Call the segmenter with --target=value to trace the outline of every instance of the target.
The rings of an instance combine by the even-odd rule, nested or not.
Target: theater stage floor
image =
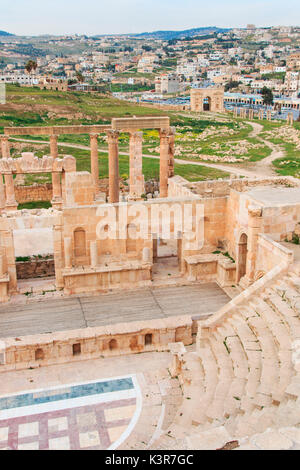
[[[215,312],[230,300],[226,293],[214,282],[203,284],[197,284],[182,286],[172,286],[157,288],[144,288],[128,291],[104,294],[96,296],[49,299],[39,302],[32,302],[25,304],[4,304],[0,306],[0,337],[11,337],[54,332],[126,322],[164,318],[171,316],[190,315],[204,315]]]

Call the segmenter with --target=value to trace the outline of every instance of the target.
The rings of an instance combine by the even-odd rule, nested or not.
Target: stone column
[[[17,210],[18,203],[17,202],[15,198],[14,183],[13,175],[12,173],[10,174],[6,174],[5,177],[6,200],[6,210]]]
[[[52,175],[52,185],[53,197],[51,202],[53,206],[53,207],[60,208],[62,204],[62,193],[60,176],[61,176],[59,172],[53,172]],[[51,155],[54,159],[58,158],[58,153],[57,136],[55,135],[50,135],[50,151]]]
[[[58,148],[57,139],[58,139],[57,135],[50,135],[50,153],[51,155],[54,159],[58,157]]]
[[[131,132],[130,135],[129,147],[130,155],[130,189],[129,194],[130,198],[136,199],[141,197],[144,192],[144,177],[142,171],[142,148],[143,132]]]
[[[250,206],[248,208],[248,247],[246,267],[246,273],[245,277],[242,281],[241,285],[245,288],[254,282],[256,265],[258,236],[262,229],[262,207]]]
[[[91,134],[90,135],[90,140],[91,160],[91,173],[94,181],[96,194],[98,193],[99,187],[99,172],[98,151],[98,135],[94,133],[93,133]]]
[[[5,158],[9,158],[10,156],[9,139],[8,141],[9,137],[7,136],[1,136],[1,149],[2,157]]]
[[[90,262],[92,267],[96,267],[98,263],[98,257],[97,242],[95,239],[94,241],[90,241]]]
[[[0,174],[0,214],[3,209],[4,209],[6,204],[5,187],[3,183],[3,176],[4,175]]]
[[[17,291],[17,278],[16,269],[15,252],[14,245],[13,230],[5,230],[0,232],[0,236],[1,244],[5,251],[7,266],[7,271],[9,275],[9,295]]]
[[[72,241],[71,237],[65,237],[64,240],[64,254],[65,264],[65,268],[71,268],[72,266]]]
[[[55,276],[55,282],[57,288],[64,288],[64,278],[62,273],[65,266],[64,243],[62,231],[62,217],[60,213],[59,218],[59,223],[53,226],[53,242],[54,254]]]
[[[160,197],[168,197],[168,188],[169,156],[169,139],[168,135],[169,131],[164,129],[160,130]]]
[[[15,199],[14,190],[13,174],[5,174],[4,176],[6,197],[5,195],[6,200],[5,205],[8,210],[17,210],[17,203]],[[10,158],[10,152],[9,145],[8,136],[1,136],[1,148],[2,158]],[[1,175],[0,184],[0,190],[3,199],[4,192],[3,183],[2,176]],[[2,204],[1,205],[3,206],[3,202]]]
[[[114,130],[107,131],[108,141],[109,165],[109,203],[115,203],[119,202],[119,153],[118,144],[119,132]]]
[[[174,168],[175,164],[174,154],[175,152],[175,134],[176,132],[174,127],[172,127],[170,128],[169,137],[169,149],[168,172],[168,176],[169,178],[174,176],[175,172]]]

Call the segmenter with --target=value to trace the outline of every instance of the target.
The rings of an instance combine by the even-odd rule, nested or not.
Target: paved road
[[[99,326],[123,322],[130,322],[140,320],[148,320],[188,314],[195,315],[204,315],[216,311],[229,301],[230,299],[216,283],[160,288],[154,289],[146,288],[123,292],[104,294],[98,296],[55,299],[22,305],[13,304],[0,306],[0,337],[15,337],[24,335],[46,333],[57,331]]]

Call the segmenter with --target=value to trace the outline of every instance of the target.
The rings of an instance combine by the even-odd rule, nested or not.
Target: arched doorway
[[[238,244],[237,268],[237,278],[236,280],[237,284],[238,284],[243,276],[245,276],[246,272],[247,254],[247,246],[248,238],[247,236],[244,232],[240,237]]]
[[[210,97],[206,97],[205,99],[204,97],[203,104],[203,111],[210,111],[211,109],[211,99]]]

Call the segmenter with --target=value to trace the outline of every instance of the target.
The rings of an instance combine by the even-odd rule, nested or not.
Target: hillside
[[[0,30],[0,36],[13,36],[13,34]]]
[[[228,31],[228,29],[222,29],[215,26],[210,27],[201,27],[178,31],[162,31],[146,32],[132,35],[132,36],[142,38],[152,38],[164,40],[178,39],[186,37],[191,37],[200,35],[205,35],[213,33],[218,33]]]

